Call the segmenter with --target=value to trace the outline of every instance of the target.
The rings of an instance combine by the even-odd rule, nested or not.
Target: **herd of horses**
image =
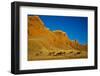
[[[66,55],[66,52],[61,52],[63,51],[59,52],[50,52],[49,51],[48,56],[65,56]],[[82,53],[79,51],[77,52],[73,55],[78,55]],[[42,52],[40,52],[35,55],[38,56],[42,54]],[[73,54],[75,52],[71,51],[68,53],[67,54]]]

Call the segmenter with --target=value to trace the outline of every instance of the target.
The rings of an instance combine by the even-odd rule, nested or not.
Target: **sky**
[[[81,44],[87,44],[88,40],[87,42],[88,38],[87,39],[88,34],[88,18],[86,17],[81,17],[67,16],[53,16],[39,15],[40,18],[44,23],[46,27],[53,31],[56,30],[61,30],[65,32],[66,32],[66,33],[71,40],[76,40]]]

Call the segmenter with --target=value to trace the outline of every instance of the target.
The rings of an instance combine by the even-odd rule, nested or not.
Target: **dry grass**
[[[54,47],[50,48],[45,48],[47,47],[42,45],[44,44],[40,42],[42,41],[37,40],[39,41],[35,40],[29,40],[28,46],[29,44],[28,53],[28,61],[39,60],[47,60],[62,59],[74,59],[87,58],[88,56],[87,55],[87,51],[86,50],[82,50],[70,49],[63,49]]]

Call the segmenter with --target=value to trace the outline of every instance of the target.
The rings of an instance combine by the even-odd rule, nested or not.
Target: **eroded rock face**
[[[70,50],[76,49],[74,50],[83,50],[87,51],[87,45],[80,45],[77,40],[72,41],[72,39],[71,41],[65,32],[61,30],[57,30],[53,31],[49,30],[46,26],[45,28],[45,25],[39,17],[40,16],[28,16],[28,48],[29,52],[30,56],[29,54],[29,59],[33,58],[34,59],[33,57],[35,53],[40,52],[42,52],[38,54],[43,54],[45,55],[51,52],[48,51],[55,50],[52,52],[56,53],[56,51],[63,50],[59,53],[64,54],[67,50],[71,49]],[[32,54],[33,52],[34,50],[34,54]],[[38,55],[37,53],[36,55]]]

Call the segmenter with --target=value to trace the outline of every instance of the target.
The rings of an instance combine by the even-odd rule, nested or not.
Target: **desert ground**
[[[89,57],[87,55],[87,51],[83,50],[69,49],[58,49],[60,48],[47,49],[44,47],[43,46],[41,50],[37,48],[36,50],[36,47],[38,46],[31,47],[31,45],[28,50],[29,50],[28,53],[28,59],[29,61],[36,60],[47,60],[60,59],[74,59],[85,58]],[[33,40],[29,40],[30,43],[30,41],[33,42],[31,41],[35,42]],[[33,48],[35,47],[35,49]]]

